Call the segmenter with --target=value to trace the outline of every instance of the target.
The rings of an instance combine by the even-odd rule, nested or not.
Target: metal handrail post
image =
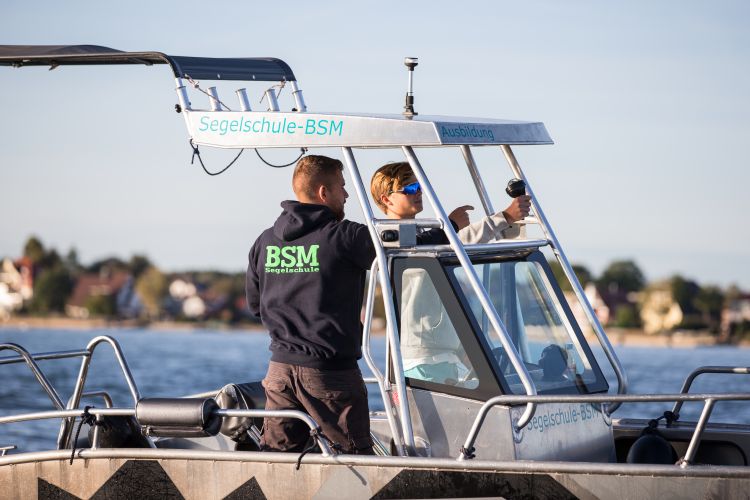
[[[112,348],[114,352],[123,373],[126,382],[135,404],[141,397],[127,362],[118,342],[113,338],[109,336],[101,336],[91,340],[87,347],[91,349],[92,355],[94,349],[99,343],[104,342],[108,343]]]
[[[85,349],[89,352],[88,356],[83,357],[77,380],[70,400],[68,404],[69,409],[76,408],[79,406],[81,397],[94,351],[99,344],[103,342],[108,343],[112,348],[119,363],[135,404],[140,400],[140,395],[118,342],[114,338],[107,336],[98,336],[91,340]],[[67,419],[62,422],[57,443],[59,449],[64,449],[70,437],[74,419]]]
[[[612,402],[646,403],[680,401],[702,401],[706,404],[711,401],[710,407],[704,409],[693,436],[693,442],[699,439],[709,419],[713,405],[717,401],[750,401],[750,393],[698,394],[682,394],[625,394],[621,395],[605,394],[553,395],[536,395],[532,396],[512,395],[503,395],[494,397],[486,401],[481,407],[465,441],[463,450],[471,450],[487,414],[492,407],[499,405],[510,405],[524,403],[531,401],[541,404],[548,403],[557,403],[566,404],[575,403],[604,404]],[[456,460],[462,461],[468,458],[463,451]]]
[[[38,353],[30,354],[31,358],[36,361],[45,360],[52,360],[86,356],[89,355],[87,351],[79,351],[61,351],[42,353]],[[21,356],[13,356],[9,357],[0,357],[0,365],[25,362],[25,359]]]
[[[714,399],[706,399],[704,405],[704,407],[684,457],[678,462],[681,468],[685,468],[692,464],[694,458],[701,440],[703,432],[712,412],[715,401]]]
[[[109,393],[105,391],[101,390],[102,391],[90,391],[82,394],[81,398],[88,397],[98,396],[102,398],[105,404],[105,408],[113,408],[113,401]],[[73,397],[72,395],[68,402],[69,407],[73,398]]]
[[[705,366],[694,369],[688,376],[683,384],[680,393],[688,393],[693,382],[699,375],[706,374],[750,374],[750,367],[739,367],[717,366]],[[672,409],[672,413],[678,416],[683,403],[682,401],[677,401]]]
[[[20,345],[13,343],[0,344],[0,350],[11,350],[16,352],[21,356],[51,400],[55,407],[59,410],[64,409],[64,406],[58,394],[36,363],[30,353]]]
[[[320,434],[320,427],[316,421],[308,414],[304,412],[296,410],[262,410],[240,409],[219,409],[213,411],[211,414],[222,418],[227,417],[274,418],[291,418],[301,420],[309,427],[311,431],[316,431],[314,436],[320,447],[323,456],[332,456],[333,452],[327,442]]]
[[[302,91],[299,87],[298,82],[294,80],[289,82],[291,86],[292,92],[296,104],[297,112],[307,112],[307,107],[303,97]]]
[[[413,150],[410,146],[404,146],[403,150],[423,191],[439,219],[443,221],[445,234],[481,303],[483,309],[487,314],[492,327],[502,335],[498,335],[505,350],[518,374],[527,395],[536,395],[536,388],[505,327],[489,297],[487,290],[483,287],[475,270],[467,254],[436,195]],[[517,425],[522,426],[526,425],[533,415],[535,410],[535,403],[528,403],[525,411],[520,418]]]
[[[462,145],[460,148],[471,176],[480,198],[480,200],[487,216],[494,214],[493,206],[489,194],[478,170],[476,162],[471,151],[470,147],[466,145]]]
[[[415,452],[416,448],[405,386],[405,378],[401,358],[399,339],[396,331],[397,327],[395,309],[392,299],[393,295],[385,252],[373,222],[374,217],[367,196],[351,147],[342,147],[343,152],[349,172],[353,181],[358,197],[376,253],[376,261],[378,265],[378,274],[384,299],[384,303],[387,317],[387,336],[390,347],[391,359],[394,373],[403,438],[407,449],[401,452],[407,455],[411,452]]]
[[[395,443],[402,443],[398,447],[400,453],[403,448],[404,441],[393,413],[392,402],[389,395],[390,389],[386,386],[386,382],[372,356],[370,348],[371,329],[376,285],[377,279],[377,262],[373,261],[370,272],[370,277],[366,300],[366,307],[365,311],[362,342],[363,346],[363,356],[374,377],[380,391],[391,432]]]
[[[0,425],[5,424],[36,420],[53,419],[61,418],[66,419],[70,418],[72,419],[83,416],[83,410],[77,409],[68,409],[66,410],[59,410],[38,412],[0,417]],[[135,416],[135,408],[89,408],[89,414],[93,415],[112,416]]]
[[[511,148],[507,145],[502,145],[501,149],[514,175],[525,182],[527,194],[531,196],[531,203],[537,218],[545,235],[550,242],[552,250],[572,286],[577,298],[582,306],[587,317],[614,371],[618,382],[617,394],[626,394],[628,384],[625,372],[605,332],[585,294],[582,287],[560,245],[558,240],[547,219],[538,201]],[[621,405],[617,402],[608,406],[606,410],[608,414],[612,413]]]
[[[488,217],[494,214],[494,209],[488,192],[480,174],[475,160],[471,151],[470,147],[463,144],[460,148],[471,177],[481,201],[486,216]],[[486,264],[483,268],[483,273],[482,280],[485,288],[488,292],[491,287],[491,269]],[[485,333],[489,330],[489,319],[486,313],[483,311],[482,320],[482,328]]]

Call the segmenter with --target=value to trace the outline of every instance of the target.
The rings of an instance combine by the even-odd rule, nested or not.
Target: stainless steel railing
[[[107,336],[98,336],[91,340],[88,344],[85,350],[88,354],[83,356],[75,386],[71,398],[68,403],[67,408],[72,409],[79,406],[85,384],[87,379],[89,366],[96,348],[101,344],[105,343],[111,346],[113,350],[126,382],[132,397],[134,406],[139,401],[140,395],[133,377],[119,344],[114,338]],[[57,442],[58,449],[66,448],[70,439],[74,422],[74,418],[68,418],[62,422]]]
[[[91,340],[85,349],[32,354],[20,345],[12,343],[0,344],[0,350],[10,350],[16,352],[19,356],[0,357],[0,365],[25,362],[54,405],[58,410],[77,408],[83,395],[83,389],[85,385],[91,360],[98,345],[105,343],[111,345],[133,399],[134,405],[139,401],[140,395],[126,360],[118,342],[110,336],[98,336]],[[73,393],[66,406],[63,404],[59,394],[52,385],[39,367],[36,361],[75,358],[83,358]],[[69,418],[62,422],[57,444],[59,449],[65,448],[70,440],[74,418]],[[112,400],[108,393],[101,391],[95,391],[88,395],[103,397],[107,406],[112,406]]]
[[[384,409],[394,441],[406,442],[400,436],[398,423],[395,415],[393,411],[393,403],[391,399],[391,386],[379,369],[371,353],[370,343],[373,311],[376,285],[377,281],[377,263],[375,260],[372,265],[370,273],[370,279],[366,295],[365,308],[362,343],[362,349],[363,357],[374,377],[364,379],[365,383],[377,383],[384,405]]]
[[[688,466],[692,463],[703,433],[709,419],[715,403],[719,401],[750,401],[750,393],[704,394],[681,394],[661,394],[649,395],[627,394],[612,395],[608,394],[594,395],[539,395],[531,396],[527,395],[499,396],[490,399],[484,403],[473,423],[461,452],[456,460],[463,461],[472,458],[473,445],[488,413],[492,407],[499,405],[527,404],[532,402],[536,404],[549,403],[588,403],[595,404],[622,403],[626,402],[631,403],[702,401],[705,405],[692,436],[685,455],[678,463],[683,468]]]
[[[13,343],[0,344],[0,350],[11,350],[17,352],[20,356],[1,358],[2,364],[7,364],[21,362],[25,362],[32,372],[37,380],[49,397],[55,407],[60,411],[65,408],[57,392],[43,373],[35,361],[34,356],[21,346]]]
[[[10,451],[17,449],[15,445],[10,445],[8,446],[4,446],[0,447],[0,457],[5,456],[9,450]]]
[[[323,456],[329,456],[333,454],[329,445],[319,434],[320,428],[315,420],[308,414],[300,411],[290,410],[261,410],[239,409],[219,409],[213,411],[212,415],[222,418],[229,417],[264,418],[270,417],[298,419],[302,421],[309,427],[311,431],[315,431],[314,436],[321,450]],[[85,413],[79,409],[66,409],[0,417],[0,425],[4,424],[38,420],[59,418],[67,420],[75,420],[75,418],[83,417]],[[89,408],[87,413],[98,418],[106,416],[136,416],[136,408]],[[7,449],[13,448],[3,447]]]
[[[750,374],[750,367],[739,367],[717,366],[704,366],[696,369],[691,372],[686,379],[680,391],[681,394],[687,394],[693,382],[698,376],[705,374]],[[683,402],[684,401],[677,401],[672,409],[672,413],[678,418]]]

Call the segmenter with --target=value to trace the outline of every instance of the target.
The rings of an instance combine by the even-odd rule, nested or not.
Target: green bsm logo
[[[281,247],[270,245],[266,247],[267,252],[265,262],[265,271],[268,273],[296,273],[319,272],[319,267],[317,253],[319,245],[311,245],[307,248],[303,246],[285,246]]]

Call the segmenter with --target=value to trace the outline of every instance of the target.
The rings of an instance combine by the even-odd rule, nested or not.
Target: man
[[[344,219],[344,207],[347,197],[341,162],[327,157],[310,155],[301,159],[295,167],[292,184],[297,201],[282,201],[283,211],[272,227],[262,233],[250,250],[246,284],[248,304],[251,312],[260,317],[271,336],[271,362],[263,383],[267,399],[266,410],[288,409],[306,411],[318,422],[324,435],[345,453],[372,454],[367,393],[357,361],[361,356],[361,327],[360,318],[366,274],[375,258],[375,252],[367,227]],[[309,429],[302,421],[294,419],[266,418],[261,443],[262,450],[297,452],[303,451],[309,437]]]

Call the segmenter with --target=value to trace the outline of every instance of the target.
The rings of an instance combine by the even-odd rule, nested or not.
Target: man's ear
[[[318,201],[325,203],[327,200],[328,195],[329,195],[327,187],[325,185],[321,184],[318,188],[317,193]]]

